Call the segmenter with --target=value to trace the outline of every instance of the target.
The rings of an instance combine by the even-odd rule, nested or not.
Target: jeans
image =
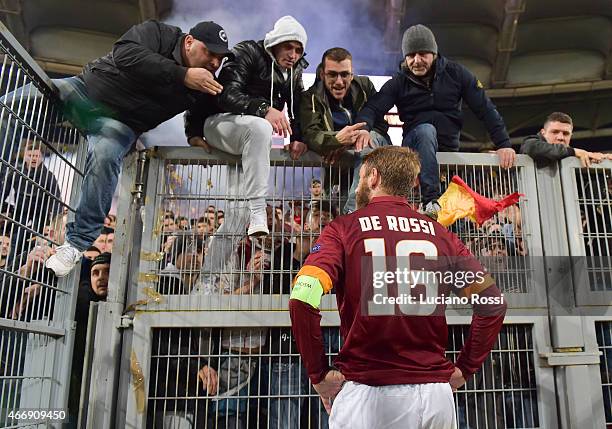
[[[420,124],[405,134],[402,142],[402,146],[415,150],[419,155],[421,164],[421,169],[419,177],[421,193],[421,200],[424,206],[431,201],[439,198],[440,194],[440,182],[438,164],[436,154],[438,149],[437,134],[436,128],[430,124]]]
[[[362,163],[363,158],[368,154],[374,150],[374,148],[390,145],[391,143],[387,136],[379,133],[375,131],[371,131],[370,134],[373,148],[366,148],[360,152],[355,153],[355,160],[352,183],[348,194],[348,198],[343,209],[343,213],[347,214],[356,210],[356,192],[359,181],[359,173]]]
[[[89,99],[84,81],[79,76],[60,79],[52,79],[53,83],[58,90],[59,97],[62,102],[62,110],[73,125],[86,135],[88,143],[88,153],[86,158],[85,173],[74,221],[67,224],[66,241],[81,251],[86,250],[98,237],[106,215],[110,209],[123,159],[137,138],[137,134],[126,125],[107,116],[109,112],[103,106]],[[44,106],[41,93],[31,84],[26,84],[4,97],[0,100],[18,114],[26,123],[39,130],[44,122],[40,116]],[[2,158],[8,162],[19,149],[21,138],[28,136],[26,128],[11,119],[3,111],[0,137],[3,143]]]
[[[300,418],[303,401],[303,396],[307,394],[309,382],[305,370],[298,361],[294,362],[270,362],[270,380],[269,393],[270,397],[269,414],[269,429],[292,428],[298,428],[300,424]]]
[[[77,206],[74,221],[67,224],[66,241],[81,251],[87,250],[99,235],[104,223],[104,219],[111,207],[113,197],[124,157],[129,152],[138,135],[126,125],[114,119],[98,115],[98,108],[95,103],[88,99],[85,83],[78,77],[52,80],[59,90],[60,98],[67,107],[71,119],[79,115],[77,122],[87,136],[88,148],[85,166],[85,173]]]

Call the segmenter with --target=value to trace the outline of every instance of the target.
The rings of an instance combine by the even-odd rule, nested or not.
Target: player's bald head
[[[384,191],[390,195],[405,197],[407,198],[415,184],[416,179],[420,171],[420,161],[417,153],[407,148],[395,146],[385,146],[376,149],[364,157],[362,167],[364,170],[364,176],[367,177],[371,174],[372,169],[376,169],[381,178],[381,186]]]

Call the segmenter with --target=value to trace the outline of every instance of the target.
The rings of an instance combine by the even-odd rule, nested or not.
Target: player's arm
[[[319,311],[322,294],[329,293],[342,274],[343,247],[336,226],[334,222],[326,227],[317,241],[317,251],[311,253],[298,273],[294,282],[289,302],[289,308],[292,325],[292,331],[299,351],[312,384],[317,384],[323,380],[327,372],[331,369],[324,351],[324,344],[320,324],[321,316]]]
[[[478,276],[476,281],[465,287],[458,290],[458,294],[469,298],[472,303],[473,314],[468,336],[454,366],[461,370],[465,380],[478,370],[492,349],[502,328],[507,306],[501,293],[490,274],[484,274],[484,269],[480,263],[456,237],[459,259],[456,269],[467,272],[480,273],[485,275]]]

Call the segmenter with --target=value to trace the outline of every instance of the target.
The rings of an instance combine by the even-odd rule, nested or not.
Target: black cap
[[[190,29],[189,34],[199,41],[203,42],[210,51],[216,54],[223,55],[230,55],[231,53],[228,47],[228,39],[225,30],[219,25],[211,21],[204,22],[200,22]]]
[[[100,264],[110,264],[111,260],[111,253],[105,252],[95,257],[91,263],[92,270],[94,266]]]

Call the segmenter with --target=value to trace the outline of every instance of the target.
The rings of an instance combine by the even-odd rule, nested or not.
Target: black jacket
[[[456,151],[459,147],[459,137],[462,126],[461,113],[462,101],[464,100],[477,117],[484,122],[492,141],[497,148],[511,148],[510,140],[503,121],[495,106],[485,93],[482,85],[470,71],[460,64],[439,56],[435,62],[435,71],[430,89],[412,76],[409,72],[402,69],[386,82],[378,93],[371,98],[361,111],[355,122],[366,122],[371,130],[376,120],[384,116],[393,105],[397,106],[400,119],[403,123],[404,135],[419,124],[428,123],[434,125],[437,131],[439,151]]]
[[[84,68],[82,76],[85,82],[89,98],[103,105],[104,114],[114,118],[127,125],[137,133],[145,132],[189,108],[199,99],[211,99],[199,91],[189,89],[183,84],[187,69],[182,58],[182,44],[184,36],[180,28],[161,23],[153,19],[131,27],[114,45],[112,52],[87,64]]]
[[[238,114],[256,115],[265,117],[260,108],[262,105],[271,106],[282,111],[286,103],[293,133],[290,140],[301,140],[301,130],[299,124],[299,114],[300,96],[303,90],[302,73],[309,63],[302,57],[294,66],[292,72],[293,81],[291,81],[291,71],[288,79],[284,79],[282,71],[275,62],[273,70],[273,58],[265,49],[262,41],[254,41],[250,40],[238,43],[232,50],[236,59],[226,62],[220,73],[219,80],[224,87],[223,91],[218,97],[218,103],[223,111]],[[273,83],[273,90],[271,101],[271,87]]]
[[[575,152],[574,148],[560,144],[551,144],[546,141],[542,135],[538,133],[537,135],[530,136],[525,138],[520,149],[520,153],[529,155],[535,161],[538,166],[544,166],[571,156],[575,156]]]
[[[308,90],[303,93],[300,108],[300,117],[304,141],[310,149],[321,155],[329,152],[342,146],[335,137],[337,133],[334,129],[331,109],[329,104],[327,91],[322,81],[316,81]],[[353,108],[357,113],[361,110],[369,98],[376,94],[376,90],[370,79],[366,76],[355,76],[351,82],[350,93]],[[388,125],[383,117],[378,117],[372,128],[382,135],[387,137]]]

